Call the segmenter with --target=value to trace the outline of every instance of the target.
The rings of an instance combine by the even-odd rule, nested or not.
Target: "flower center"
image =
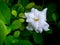
[[[40,18],[36,17],[35,16],[34,21],[38,21],[39,19]]]

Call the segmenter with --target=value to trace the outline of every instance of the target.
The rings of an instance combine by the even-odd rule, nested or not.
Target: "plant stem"
[[[44,6],[44,0],[43,1],[42,6],[42,10]]]

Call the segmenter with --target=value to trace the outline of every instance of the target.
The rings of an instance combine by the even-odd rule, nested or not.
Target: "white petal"
[[[46,16],[45,16],[42,14],[41,14],[38,16],[40,20],[42,20],[46,21]]]
[[[34,18],[34,13],[30,13],[28,18],[31,17],[29,18]]]
[[[47,8],[46,8],[41,11],[45,13],[47,12]]]
[[[36,29],[37,31],[39,24],[38,20],[36,23],[35,21],[31,23],[35,30]]]
[[[32,8],[31,11],[32,12],[34,13],[35,9],[36,8]]]
[[[46,8],[42,10],[39,16],[41,20],[45,20],[46,22],[46,16],[47,8]]]
[[[47,23],[43,25],[45,26],[42,28],[46,31],[50,30],[49,29],[49,25]]]
[[[47,8],[46,8],[42,10],[42,15],[44,15],[46,17]]]
[[[26,13],[25,14],[26,18],[34,18],[34,13],[30,13],[32,12],[28,13],[30,12]]]
[[[38,12],[38,10],[34,8],[33,9],[32,7],[31,12],[35,13],[33,12]]]
[[[35,21],[31,18],[28,18],[27,17],[26,22],[32,22]]]
[[[43,31],[43,30],[44,29],[40,28],[38,29],[41,34]]]
[[[26,18],[29,17],[29,13],[25,13],[25,16]]]
[[[38,17],[38,14],[41,12],[37,10],[38,9],[33,8],[32,7],[31,12],[35,14],[34,15]]]
[[[39,23],[39,27],[43,27],[46,22],[42,20],[40,20]]]
[[[40,11],[38,11],[36,8],[34,14],[35,12],[35,16],[40,16],[38,15],[42,12]]]
[[[35,22],[35,28],[38,29],[39,23],[40,22]]]

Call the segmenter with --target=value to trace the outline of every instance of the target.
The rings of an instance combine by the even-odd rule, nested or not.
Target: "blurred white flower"
[[[28,24],[27,29],[30,30],[35,30],[38,34],[40,32],[41,34],[43,30],[48,31],[49,29],[48,30],[49,26],[49,25],[46,21],[46,16],[47,8],[46,8],[41,11],[36,10],[38,9],[33,8],[32,7],[31,12],[25,13],[26,19],[27,17],[26,22],[28,22]]]

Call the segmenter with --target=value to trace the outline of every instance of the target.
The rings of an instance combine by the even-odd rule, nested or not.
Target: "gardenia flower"
[[[49,25],[46,21],[46,16],[47,8],[46,8],[41,11],[38,10],[34,8],[33,9],[32,7],[31,12],[25,13],[26,18],[26,22],[28,22],[28,26],[26,28],[29,30],[35,30],[38,34],[40,32],[41,34],[43,30],[46,31],[50,30],[48,29],[49,27]]]

